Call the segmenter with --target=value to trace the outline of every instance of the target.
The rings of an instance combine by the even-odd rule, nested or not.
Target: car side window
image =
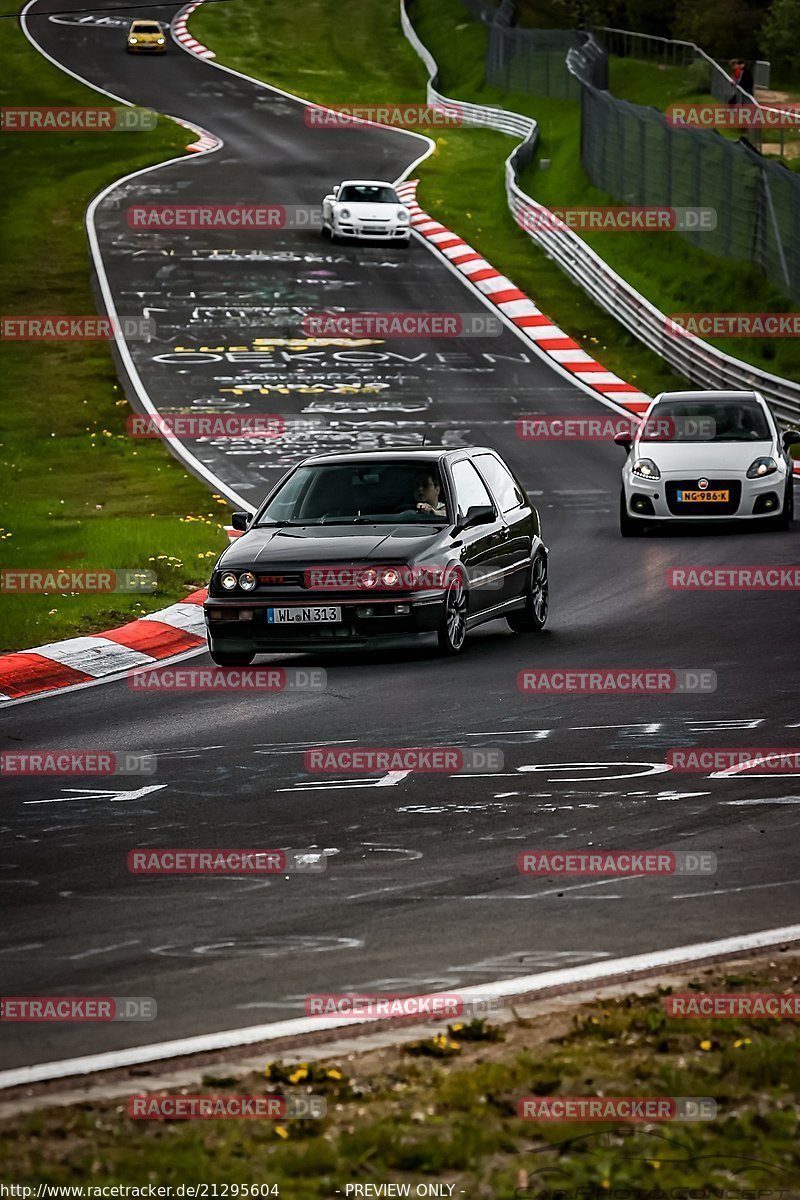
[[[474,466],[469,460],[464,459],[455,463],[452,468],[452,475],[455,486],[458,510],[462,515],[466,515],[471,507],[494,507],[490,494]]]
[[[526,499],[520,488],[505,466],[493,454],[476,455],[475,463],[486,479],[498,502],[502,512],[506,513],[526,503]]]

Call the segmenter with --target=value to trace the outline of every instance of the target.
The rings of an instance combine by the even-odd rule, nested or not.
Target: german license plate
[[[729,501],[730,491],[725,489],[722,490],[707,491],[691,490],[677,490],[677,502],[688,503],[725,503]]]
[[[337,606],[328,606],[324,607],[309,607],[267,608],[267,623],[331,623],[342,622],[341,607]]]

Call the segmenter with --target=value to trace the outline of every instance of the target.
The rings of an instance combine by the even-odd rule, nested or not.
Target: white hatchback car
[[[634,536],[644,532],[648,524],[718,520],[752,520],[773,528],[788,529],[793,517],[793,467],[788,447],[800,443],[800,431],[781,432],[764,398],[757,392],[699,391],[663,393],[654,400],[633,437],[621,433],[614,439],[628,451],[622,474],[620,525],[622,536]]]
[[[335,241],[341,238],[354,239],[362,238],[388,240],[407,247],[410,242],[410,212],[402,203],[391,183],[372,180],[346,180],[333,188],[331,193],[324,197],[322,205],[322,234]]]

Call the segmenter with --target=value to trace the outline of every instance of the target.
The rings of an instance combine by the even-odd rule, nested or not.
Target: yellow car
[[[127,39],[127,51],[131,53],[141,52],[164,53],[166,49],[166,40],[163,29],[157,21],[150,19],[137,19],[132,22],[129,29]]]

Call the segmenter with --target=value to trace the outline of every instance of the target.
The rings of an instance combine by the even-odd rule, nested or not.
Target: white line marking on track
[[[141,944],[138,938],[109,946],[90,950],[75,955],[67,956],[70,961],[74,961],[112,952],[117,949]]]
[[[745,885],[724,889],[716,889],[698,892],[677,894],[671,897],[672,900],[677,900],[691,898],[712,898],[718,896],[756,890],[761,890],[789,886],[795,886],[800,884],[800,879],[785,881],[780,881],[750,885]]]
[[[0,1073],[0,1089],[94,1073],[194,1054],[245,1046],[337,1028],[369,1027],[375,1018],[347,1018],[337,1019],[304,1017],[189,1037],[13,1069]],[[463,999],[488,996],[507,997],[539,992],[557,987],[569,987],[579,990],[584,986],[605,978],[657,970],[784,944],[800,942],[800,923],[706,942],[595,962],[458,989]]]

